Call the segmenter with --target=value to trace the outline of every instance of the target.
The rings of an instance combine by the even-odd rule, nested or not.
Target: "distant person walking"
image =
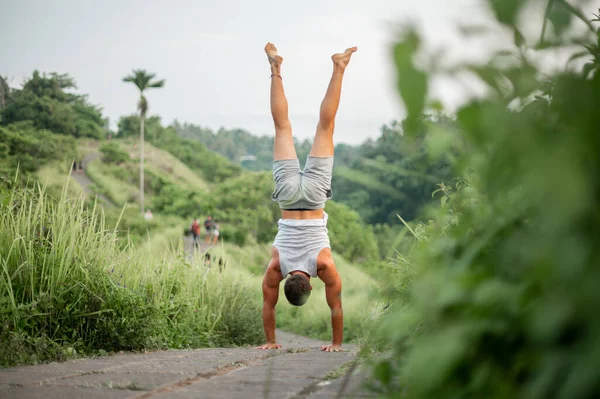
[[[212,239],[213,235],[213,229],[215,226],[214,221],[213,221],[211,216],[208,216],[204,223],[204,227],[206,232],[205,241],[208,245]]]
[[[191,226],[191,232],[193,236],[193,240],[194,248],[197,248],[199,245],[200,232],[200,228],[199,219],[195,218]]]
[[[212,236],[213,240],[212,244],[215,245],[217,244],[219,235],[219,226],[217,223],[213,221]]]
[[[147,209],[144,216],[144,219],[149,222],[150,221],[153,219],[153,215],[150,209]]]

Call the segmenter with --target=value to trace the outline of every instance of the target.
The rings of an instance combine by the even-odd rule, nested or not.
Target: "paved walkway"
[[[87,399],[108,398],[273,398],[314,399],[344,397],[369,397],[361,387],[362,378],[352,375],[349,379],[326,380],[327,375],[354,359],[353,347],[348,347],[349,351],[337,353],[326,353],[319,350],[321,342],[278,331],[278,341],[284,345],[283,349],[266,351],[249,348],[229,348],[161,351],[144,354],[127,354],[41,365],[27,366],[0,370],[0,397],[5,399],[20,398],[83,398]],[[338,396],[343,385],[345,390]]]

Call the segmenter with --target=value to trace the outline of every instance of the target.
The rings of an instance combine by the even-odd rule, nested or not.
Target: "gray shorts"
[[[323,209],[327,200],[332,198],[331,182],[334,157],[318,157],[308,156],[304,170],[300,170],[299,159],[278,160],[273,162],[273,177],[275,184],[275,189],[272,195],[272,200],[277,202],[280,208],[285,210],[298,209],[305,209],[310,210],[319,209]]]

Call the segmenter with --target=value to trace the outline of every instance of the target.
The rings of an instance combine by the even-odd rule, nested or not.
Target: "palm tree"
[[[144,135],[144,125],[146,113],[148,109],[148,103],[144,95],[144,90],[151,88],[160,88],[164,86],[165,80],[153,80],[157,74],[149,73],[142,69],[138,69],[133,71],[133,73],[123,78],[123,82],[129,82],[134,83],[136,87],[140,90],[140,99],[138,103],[138,108],[140,112],[140,205],[142,214],[144,214]]]

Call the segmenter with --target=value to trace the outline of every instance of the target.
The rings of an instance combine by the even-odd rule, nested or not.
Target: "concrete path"
[[[326,353],[319,350],[321,342],[278,331],[278,341],[284,345],[283,349],[266,351],[249,348],[229,348],[161,351],[144,354],[127,354],[7,369],[0,369],[0,398],[8,399],[17,398],[83,398],[87,399],[106,398],[283,398],[302,399],[306,398],[369,397],[361,387],[362,378],[351,377],[346,384],[343,377],[337,380],[327,380],[327,374],[337,370],[354,359],[353,347],[348,346],[348,352]],[[345,385],[345,391],[339,396],[341,386]]]

